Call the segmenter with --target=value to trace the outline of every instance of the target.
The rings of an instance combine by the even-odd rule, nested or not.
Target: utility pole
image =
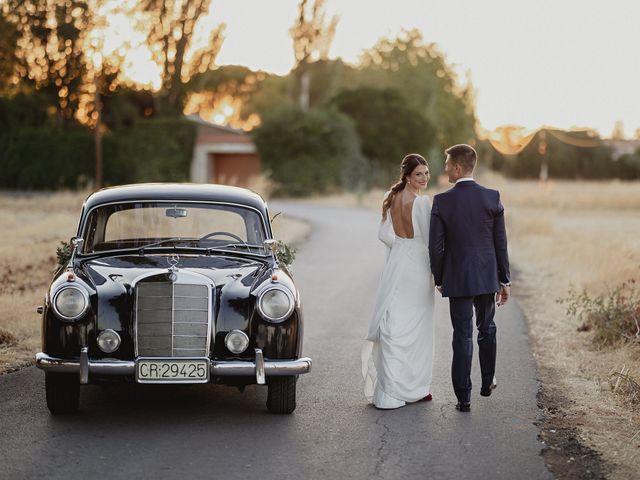
[[[540,129],[539,134],[539,139],[538,152],[541,156],[541,164],[540,169],[539,178],[542,183],[546,183],[548,179],[548,158],[546,154],[547,147],[546,138],[546,132],[544,129]]]
[[[103,178],[103,160],[102,137],[101,119],[102,111],[102,105],[100,96],[102,75],[97,68],[94,68],[94,85],[95,89],[94,104],[94,111],[96,115],[94,130],[95,154],[95,169],[94,188],[96,191],[102,188]],[[101,58],[100,54],[96,54],[96,60],[99,60],[94,63],[101,65]]]

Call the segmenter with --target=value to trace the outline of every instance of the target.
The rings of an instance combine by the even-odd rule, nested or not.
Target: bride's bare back
[[[416,196],[405,189],[394,196],[390,209],[391,211],[391,218],[395,234],[400,237],[407,238],[414,238],[414,233],[412,217],[413,204]]]

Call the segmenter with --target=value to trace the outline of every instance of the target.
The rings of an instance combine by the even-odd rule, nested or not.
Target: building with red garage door
[[[261,163],[255,146],[248,135],[244,131],[208,122],[195,115],[189,115],[187,119],[197,124],[197,133],[191,165],[190,178],[192,182],[201,183],[214,183],[241,186],[248,186],[254,177],[258,176],[261,171]]]

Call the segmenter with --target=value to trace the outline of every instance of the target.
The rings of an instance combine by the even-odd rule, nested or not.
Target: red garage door
[[[260,160],[256,154],[213,154],[210,159],[211,165],[210,172],[210,182],[214,183],[227,184],[241,186],[247,186],[252,178],[260,174]]]

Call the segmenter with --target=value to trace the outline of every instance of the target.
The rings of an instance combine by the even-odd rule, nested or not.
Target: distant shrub
[[[612,372],[609,377],[610,385],[613,392],[621,396],[627,402],[632,405],[640,404],[640,383],[630,375],[630,368],[623,366],[620,372]]]
[[[392,88],[381,89],[366,87],[342,90],[331,100],[331,104],[352,120],[362,145],[362,152],[371,162],[377,178],[372,178],[375,184],[385,187],[398,176],[400,162],[405,155],[414,152],[419,153],[427,157],[432,148],[436,147],[436,130],[420,111],[399,90]],[[431,164],[435,172],[440,164],[432,159]]]
[[[16,336],[10,332],[6,330],[0,328],[0,346],[4,346],[7,347],[11,346],[16,345],[18,341]]]
[[[93,181],[95,169],[95,143],[93,131],[83,128],[68,130],[29,127],[0,132],[0,188],[11,189],[47,190],[84,188]],[[181,118],[155,118],[140,121],[130,128],[106,133],[103,139],[103,180],[105,185],[161,181],[188,181],[196,134],[197,124]]]
[[[592,135],[588,132],[568,132],[552,129],[544,129],[546,145],[544,155],[548,163],[548,173],[550,178],[583,179],[596,179],[615,178],[617,174],[616,164],[613,159],[611,149],[598,137]],[[505,173],[517,178],[538,178],[543,157],[540,151],[541,137],[541,130],[535,134],[531,142],[518,155],[506,158],[504,164]]]
[[[349,119],[341,114],[330,110],[315,110],[304,112],[296,107],[287,106],[275,109],[264,117],[262,125],[253,131],[253,137],[264,166],[270,173],[271,179],[277,184],[273,193],[297,196],[328,192],[342,188],[354,188],[358,186],[360,172],[364,169],[365,161],[361,154],[359,140]]]
[[[138,121],[131,129],[110,132],[105,136],[104,151],[104,181],[109,184],[118,184],[146,182],[188,181],[190,173],[190,169],[197,129],[197,124],[184,119],[168,118],[156,118]]]
[[[0,133],[0,188],[11,189],[37,189],[84,188],[93,176],[94,166],[93,160],[94,142],[92,133],[85,129],[67,131],[35,127],[10,130]]]
[[[584,290],[580,292],[571,289],[567,297],[558,300],[560,304],[567,304],[567,315],[577,316],[583,323],[579,330],[594,330],[594,342],[599,346],[614,346],[619,343],[632,342],[640,345],[640,292],[637,287],[635,280],[630,280],[603,294],[593,297]]]

